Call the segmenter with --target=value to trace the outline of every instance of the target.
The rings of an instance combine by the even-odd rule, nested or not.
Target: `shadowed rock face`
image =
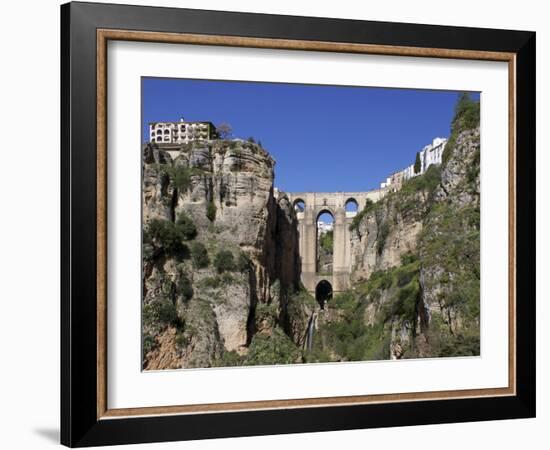
[[[188,367],[206,367],[218,365],[224,353],[233,351],[242,356],[247,354],[249,344],[257,331],[255,313],[259,304],[273,305],[278,323],[287,324],[286,293],[294,291],[299,285],[300,270],[296,218],[294,210],[284,194],[273,192],[274,161],[266,151],[255,143],[239,141],[214,140],[161,148],[155,145],[145,145],[143,149],[143,224],[144,228],[143,301],[144,368],[149,369]],[[193,237],[180,232],[179,223],[182,217],[193,223],[196,230]],[[201,243],[207,254],[207,262],[197,266],[194,249]],[[233,260],[228,268],[218,267],[218,255],[225,250]],[[277,283],[277,295],[273,294],[273,283]]]

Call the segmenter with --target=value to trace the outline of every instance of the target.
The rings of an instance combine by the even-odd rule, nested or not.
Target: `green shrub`
[[[187,336],[182,332],[178,332],[176,335],[175,339],[176,347],[180,350],[185,349],[189,343],[189,340]]]
[[[163,169],[170,179],[175,188],[181,193],[187,191],[191,183],[191,179],[192,171],[189,167],[164,165]]]
[[[400,266],[392,269],[393,274],[397,287],[402,287],[409,283],[419,272],[420,268],[420,262],[418,258],[415,258],[415,255],[409,254],[402,257],[402,261],[408,261]]]
[[[408,252],[409,253],[402,254],[400,258],[401,262],[402,265],[406,265],[414,263],[418,261],[419,259],[418,255]]]
[[[235,351],[224,351],[222,355],[219,359],[214,362],[214,367],[228,367],[241,366],[243,363],[243,358]]]
[[[395,271],[396,283],[398,287],[402,287],[410,283],[410,282],[415,275],[415,272],[410,271],[403,267],[400,267]]]
[[[432,164],[428,168],[424,174],[423,173],[424,189],[428,192],[433,192],[440,183],[441,179],[441,169],[439,165]]]
[[[234,257],[232,252],[228,250],[220,250],[216,255],[214,261],[214,266],[218,273],[222,273],[226,271],[234,271],[236,268]]]
[[[144,334],[143,336],[142,343],[142,350],[143,358],[145,358],[148,353],[153,350],[154,347],[156,343],[154,337],[148,334]]]
[[[248,353],[244,361],[244,365],[262,365],[287,364],[301,362],[301,351],[292,341],[280,328],[276,327],[270,336],[259,334],[254,335],[250,344]]]
[[[183,242],[196,238],[197,230],[191,218],[183,212],[178,215],[176,223],[169,220],[157,219],[153,219],[145,226],[143,239],[146,244],[152,243],[155,246],[160,247],[169,253],[187,253],[188,249]],[[154,254],[153,248],[146,254]]]
[[[238,258],[237,265],[237,269],[239,272],[246,273],[251,269],[251,262],[249,258],[245,253],[241,251]]]
[[[443,357],[472,356],[476,356],[480,355],[480,338],[479,333],[476,335],[469,335],[447,336],[441,343],[440,351],[438,356]]]
[[[193,297],[193,291],[192,284],[188,277],[186,273],[180,273],[177,284],[177,291],[183,298],[185,302]]]
[[[183,243],[184,238],[179,228],[172,222],[168,220],[156,219],[152,219],[147,225],[144,231],[144,240],[150,240],[154,246],[159,247],[168,253],[176,254],[177,253],[185,252],[187,248]]]
[[[279,317],[279,313],[278,308],[274,303],[266,304],[268,303],[257,303],[254,313],[255,322],[256,326],[263,324],[263,326],[267,326],[269,328],[273,328],[276,324]]]
[[[178,319],[177,312],[175,306],[171,300],[165,298],[161,298],[143,306],[142,315],[144,324],[153,326],[156,325],[164,326],[177,323]]]
[[[318,347],[315,347],[310,350],[312,351],[305,352],[304,356],[305,362],[310,363],[334,362],[334,358],[328,351]]]
[[[215,221],[217,209],[216,206],[213,201],[209,201],[207,204],[206,216],[211,222]]]
[[[186,213],[182,211],[178,216],[176,223],[176,228],[181,237],[185,240],[191,240],[195,238],[197,234],[197,229],[193,221]]]
[[[212,277],[207,277],[202,279],[199,284],[202,288],[209,289],[216,289],[220,287],[222,281],[220,277],[218,276],[214,276]]]
[[[193,265],[196,269],[205,268],[209,266],[210,262],[207,250],[203,243],[199,242],[194,242],[191,246],[191,254]]]
[[[330,307],[339,310],[339,312],[344,314],[347,317],[353,317],[354,313],[358,306],[358,300],[356,296],[350,291],[346,291],[336,294],[330,303]]]
[[[413,321],[416,314],[416,307],[419,300],[420,290],[420,286],[418,276],[414,276],[408,284],[400,289],[397,294],[398,300],[396,303],[396,309],[395,313],[405,319]]]
[[[391,271],[377,271],[372,273],[367,282],[367,288],[370,292],[370,290],[378,289],[385,290],[390,288],[393,282],[393,277]]]
[[[201,288],[206,289],[218,289],[224,286],[236,283],[238,280],[231,273],[225,272],[224,273],[215,275],[215,276],[203,278],[198,284]]]
[[[399,196],[403,199],[408,194],[413,194],[422,191],[430,193],[439,185],[441,178],[441,170],[440,166],[432,164],[428,168],[424,174],[411,178],[403,183]]]

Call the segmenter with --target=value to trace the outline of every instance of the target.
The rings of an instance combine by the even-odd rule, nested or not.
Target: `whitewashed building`
[[[317,221],[317,232],[319,236],[328,232],[333,231],[334,227],[334,224],[321,221]]]
[[[427,145],[420,153],[421,169],[420,173],[424,173],[430,165],[435,164],[441,164],[444,149],[448,139],[442,138],[435,138],[431,145]]]
[[[425,173],[429,166],[433,164],[441,164],[444,149],[448,139],[438,137],[438,138],[433,139],[432,143],[424,147],[419,153],[421,167],[419,172],[415,174],[414,165],[413,164],[398,172],[394,173],[383,182],[381,183],[380,187],[383,188],[393,187],[398,190],[403,182],[415,176]]]
[[[149,140],[151,143],[172,144],[182,144],[192,141],[213,139],[217,137],[216,127],[210,122],[189,122],[181,118],[179,122],[153,122],[149,123]]]

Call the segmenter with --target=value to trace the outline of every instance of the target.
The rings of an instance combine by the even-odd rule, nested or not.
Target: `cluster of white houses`
[[[400,171],[394,173],[387,178],[386,181],[381,183],[380,188],[391,188],[395,190],[399,190],[403,182],[411,178],[424,173],[431,164],[441,164],[443,152],[447,141],[445,138],[434,138],[432,143],[426,146],[419,152],[419,156],[421,165],[419,172],[415,172],[414,164],[411,165]]]
[[[179,122],[153,122],[149,123],[149,139],[151,143],[172,144],[183,144],[191,141],[215,139],[218,136],[216,128],[211,122],[189,122],[181,118]]]

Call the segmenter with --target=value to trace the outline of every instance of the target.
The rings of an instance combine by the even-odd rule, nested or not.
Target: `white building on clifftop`
[[[216,127],[210,122],[189,122],[181,118],[179,122],[153,122],[149,123],[149,140],[151,143],[170,144],[182,144],[192,141],[213,139],[217,137]]]
[[[414,165],[413,164],[398,172],[394,173],[387,178],[386,181],[381,183],[380,187],[385,188],[392,187],[396,189],[400,188],[403,182],[415,176],[425,173],[429,166],[433,164],[441,164],[442,160],[443,152],[447,142],[446,138],[437,138],[433,139],[432,143],[424,147],[419,153],[421,167],[419,172],[415,174]]]

